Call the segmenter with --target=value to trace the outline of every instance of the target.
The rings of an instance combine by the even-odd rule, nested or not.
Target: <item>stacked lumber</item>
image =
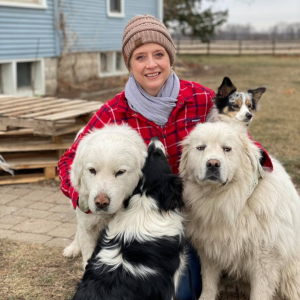
[[[0,153],[12,170],[16,171],[14,177],[0,169],[0,185],[7,184],[36,182],[42,180],[56,177],[56,169],[57,163],[62,154],[71,146],[78,130],[84,127],[95,111],[100,108],[101,103],[94,101],[76,100],[51,98],[4,96],[0,97]]]

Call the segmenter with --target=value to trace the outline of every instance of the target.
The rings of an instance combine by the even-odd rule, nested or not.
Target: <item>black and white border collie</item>
[[[228,77],[224,77],[223,81],[219,88],[217,93],[213,100],[214,106],[211,110],[207,118],[208,121],[211,122],[221,121],[230,122],[234,120],[242,123],[247,126],[251,123],[253,117],[253,113],[257,110],[258,103],[264,92],[266,92],[266,88],[262,87],[244,92],[238,92],[236,88],[232,82]]]
[[[175,294],[180,275],[185,265],[185,244],[183,218],[181,211],[183,204],[182,194],[183,190],[182,180],[178,175],[174,175],[168,162],[163,144],[155,137],[149,145],[147,157],[142,171],[143,175],[131,197],[125,203],[124,208],[117,212],[106,228],[101,233],[96,248],[86,267],[82,280],[79,284],[73,300],[172,300]]]

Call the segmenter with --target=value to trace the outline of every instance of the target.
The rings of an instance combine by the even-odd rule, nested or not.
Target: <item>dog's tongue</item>
[[[86,213],[87,212],[90,210],[87,202],[83,200],[79,197],[78,203],[78,207],[79,207],[81,211]]]

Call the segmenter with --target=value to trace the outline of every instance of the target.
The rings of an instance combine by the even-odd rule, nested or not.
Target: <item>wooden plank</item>
[[[56,136],[60,136],[68,133],[72,133],[77,132],[82,128],[86,126],[86,123],[76,123],[78,124],[71,125],[61,128],[57,128],[55,131],[53,135]]]
[[[4,100],[3,101],[10,99],[21,98],[23,98],[23,96],[12,96],[0,95],[0,101]]]
[[[44,174],[27,174],[29,175],[24,175],[6,176],[0,176],[0,185],[18,184],[25,183],[31,183],[41,181],[46,179]]]
[[[74,140],[69,140],[61,143],[62,144],[57,144],[51,141],[36,141],[29,143],[15,142],[7,143],[5,144],[1,143],[0,148],[0,153],[13,152],[20,152],[41,151],[47,151],[54,150],[67,149],[72,145],[73,141]]]
[[[66,103],[59,104],[55,106],[55,109],[53,105],[52,108],[46,111],[41,109],[41,110],[34,113],[26,114],[18,116],[21,118],[33,118],[45,115],[47,115],[58,112],[61,112],[62,108],[66,107],[70,108],[71,105],[72,107],[72,108],[78,104],[84,103],[85,105],[86,103],[86,101],[82,100],[71,100],[73,101],[69,101]]]
[[[33,119],[25,119],[9,118],[0,116],[0,129],[3,126],[20,127],[25,127],[34,128],[35,123]]]
[[[102,105],[99,101],[98,103],[94,104],[87,104],[85,109],[76,110],[72,110],[51,115],[38,117],[35,119],[43,120],[54,121],[62,119],[70,118],[79,116],[90,112],[99,110]]]
[[[7,159],[6,161],[10,166],[13,170],[28,169],[33,169],[49,167],[56,167],[58,162],[58,158],[55,156],[51,157],[36,157]]]
[[[0,137],[3,136],[9,136],[22,135],[33,134],[34,130],[29,128],[20,128],[22,129],[17,129],[4,131],[0,131]]]
[[[50,102],[45,103],[41,103],[34,105],[26,106],[26,108],[19,111],[13,112],[14,113],[3,114],[4,116],[13,117],[19,117],[27,113],[34,113],[42,111],[43,111],[45,115],[48,111],[54,107],[54,108],[60,105],[65,105],[63,106],[70,105],[68,100],[65,100],[61,99],[59,100],[54,100],[57,102],[48,101]]]
[[[0,101],[0,109],[14,108],[18,105],[19,106],[21,106],[25,104],[32,104],[37,103],[42,99],[40,98],[22,98],[24,99],[19,99],[19,101],[3,104]]]
[[[0,115],[4,115],[9,116],[9,114],[16,112],[21,111],[25,109],[26,111],[29,107],[29,105],[28,103],[24,103],[24,105],[18,106],[15,105],[9,108],[4,109],[0,109]],[[49,106],[52,104],[57,102],[57,99],[53,98],[42,98],[43,100],[40,99],[36,104],[34,104],[30,105],[31,110],[32,109],[40,107],[44,105]]]
[[[47,167],[45,168],[44,169],[44,174],[46,179],[51,179],[55,178],[56,174],[56,168],[54,167]]]
[[[36,133],[36,129],[40,134],[50,135],[54,134],[55,130],[55,125],[53,121],[43,121],[31,119],[12,118],[4,117],[0,116],[0,128],[5,127],[3,126],[21,127],[32,128],[34,129],[34,133]],[[3,131],[3,129],[0,129],[1,130]]]
[[[0,98],[0,103],[2,104],[4,104],[9,103],[7,104],[14,102],[18,102],[20,100],[24,99],[28,99],[28,97],[20,96],[18,97],[8,97]],[[37,98],[35,97],[29,97],[32,98]]]
[[[0,124],[0,131],[3,131],[4,132],[8,130],[8,126],[4,125],[5,124]]]

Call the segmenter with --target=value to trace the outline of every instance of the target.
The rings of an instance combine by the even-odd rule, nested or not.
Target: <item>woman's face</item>
[[[130,71],[134,76],[135,79],[146,92],[152,96],[156,96],[164,84],[171,72],[171,68],[169,56],[165,48],[158,44],[154,43],[147,43],[135,49],[131,57],[130,62]]]

